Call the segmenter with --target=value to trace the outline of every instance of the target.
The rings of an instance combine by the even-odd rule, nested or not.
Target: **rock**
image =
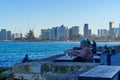
[[[0,80],[7,80],[9,78],[13,78],[12,68],[2,68],[4,67],[0,68],[0,72],[1,70],[0,75]]]

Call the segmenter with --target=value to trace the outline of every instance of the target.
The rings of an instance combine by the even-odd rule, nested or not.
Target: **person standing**
[[[89,39],[87,39],[88,46],[91,47],[91,43]]]
[[[96,54],[96,44],[95,40],[93,40],[92,49],[93,54]]]

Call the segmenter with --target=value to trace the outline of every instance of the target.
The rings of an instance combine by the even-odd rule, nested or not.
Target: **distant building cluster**
[[[11,40],[12,40],[12,36],[11,31],[7,31],[6,29],[1,29],[0,34],[0,41]]]
[[[10,41],[21,40],[25,40],[29,41],[27,40],[32,41],[36,40],[35,35],[34,37],[34,32],[32,30],[28,30],[30,31],[24,36],[26,37],[23,37],[22,33],[17,33],[11,34],[13,33],[9,30],[8,32],[6,29],[1,29],[0,34],[0,41]]]
[[[13,34],[9,29],[8,31],[5,29],[1,29],[0,34],[0,41],[11,41],[16,39],[17,38],[22,38],[22,34],[16,33]]]
[[[43,40],[77,40],[82,38],[87,39],[87,38],[92,39],[92,40],[97,38],[98,39],[110,39],[110,40],[115,38],[115,39],[120,37],[120,24],[119,27],[116,28],[115,23],[113,22],[109,22],[109,30],[105,29],[98,29],[97,35],[93,34],[91,29],[89,29],[89,24],[85,23],[87,24],[84,24],[83,29],[83,34],[82,36],[79,30],[79,26],[72,26],[72,28],[69,28],[63,25],[62,25],[58,27],[52,27],[52,29],[41,29],[41,34],[40,39]]]
[[[119,23],[119,27],[115,27],[115,23],[113,22],[109,22],[109,30],[105,29],[98,29],[98,37],[108,37],[115,38],[120,37],[120,25]]]
[[[64,40],[75,39],[79,39],[80,37],[79,30],[79,26],[73,26],[73,27],[69,29],[63,25],[62,25],[58,27],[54,27],[51,29],[41,29],[41,40],[54,40],[52,41],[56,40],[58,41],[61,40],[59,41]]]
[[[90,28],[89,30],[89,26],[86,22],[86,24],[84,24],[84,29],[83,30],[84,34],[82,36],[80,33],[79,26],[72,26],[71,28],[65,27],[67,26],[62,25],[58,27],[54,27],[51,29],[41,29],[41,38],[40,36],[41,40],[79,40],[83,38],[93,38],[94,36],[94,34],[93,36]]]
[[[70,28],[69,28],[64,25],[53,27],[50,29],[41,29],[41,33],[40,38],[36,38],[34,34],[34,31],[30,29],[28,33],[23,37],[22,33],[15,33],[13,34],[9,29],[8,31],[5,29],[1,29],[0,32],[0,41],[16,41],[14,40],[21,41],[34,41],[45,40],[58,41],[62,41],[73,40],[73,41],[82,39],[86,39],[95,40],[93,39],[100,40],[107,40],[105,41],[111,40],[109,41],[114,40],[120,40],[120,23],[118,27],[116,27],[114,22],[109,22],[109,27],[108,25],[109,29],[108,30],[106,29],[98,29],[97,31],[97,35],[92,33],[92,31],[89,27],[89,24],[87,23],[84,24],[83,29],[83,36],[81,33],[79,29],[79,26],[73,26]]]

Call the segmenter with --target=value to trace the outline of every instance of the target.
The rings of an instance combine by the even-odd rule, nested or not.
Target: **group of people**
[[[95,52],[96,54],[96,43],[93,39],[93,43],[92,45],[90,41],[89,40],[89,39],[85,40],[81,40],[80,43],[80,49],[81,47],[80,52],[73,51],[72,54],[73,55],[77,56],[77,58],[73,61],[77,61],[80,62],[78,61],[83,62],[88,62],[92,61],[92,57]]]

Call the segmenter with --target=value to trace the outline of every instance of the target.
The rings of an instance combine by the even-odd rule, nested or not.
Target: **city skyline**
[[[0,3],[0,17],[1,15],[0,22],[0,29],[5,29],[12,30],[12,32],[20,32],[24,34],[25,34],[29,31],[30,27],[32,29],[34,29],[35,35],[39,36],[40,32],[41,29],[45,29],[55,27],[63,24],[64,25],[69,28],[73,26],[80,26],[80,32],[83,33],[83,27],[85,23],[87,23],[89,24],[89,28],[91,29],[93,33],[97,34],[97,30],[102,28],[107,29],[109,29],[109,22],[111,21],[115,22],[115,27],[119,27],[120,19],[120,13],[119,9],[120,5],[119,6],[120,1],[118,0],[78,0],[1,0]]]
[[[84,24],[84,34],[82,35],[79,31],[79,26],[73,26],[70,28],[67,27],[63,25],[54,27],[47,29],[41,29],[41,35],[40,35],[38,39],[38,37],[34,35],[34,31],[30,29],[28,33],[24,35],[23,33],[16,33],[9,31],[11,30],[1,29],[0,34],[0,41],[35,41],[44,40],[59,41],[59,40],[61,41],[66,40],[64,41],[69,40],[77,40],[81,39],[85,38],[83,39],[88,39],[88,38],[92,40],[94,39],[99,40],[97,39],[108,40],[118,40],[120,37],[120,26],[119,28],[115,28],[114,24],[116,23],[112,22],[109,22],[109,30],[105,29],[100,29],[96,30],[99,31],[96,33],[98,33],[97,35],[93,34],[92,35],[92,31],[93,30],[89,29],[89,24]]]

